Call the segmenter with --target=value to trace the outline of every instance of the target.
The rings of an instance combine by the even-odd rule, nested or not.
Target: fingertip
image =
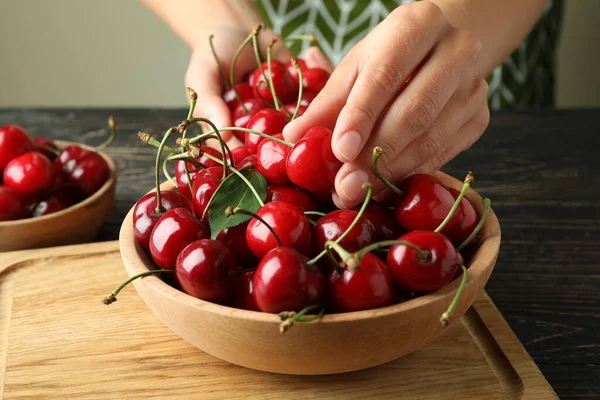
[[[302,136],[302,130],[301,132],[303,121],[302,117],[299,117],[293,121],[289,122],[283,129],[282,134],[285,140],[289,142],[294,143],[298,141]]]
[[[367,192],[363,185],[365,183],[371,181],[371,177],[366,171],[359,167],[352,164],[344,164],[338,173],[335,179],[335,192],[339,198],[339,203],[345,206],[345,208],[351,208],[363,201]]]

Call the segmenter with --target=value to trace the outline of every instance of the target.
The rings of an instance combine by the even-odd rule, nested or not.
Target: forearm
[[[216,28],[224,26],[233,26],[251,31],[257,24],[261,23],[260,17],[252,0],[139,0],[167,24],[189,47],[193,47],[200,37],[205,36]]]
[[[539,18],[548,0],[430,0],[441,8],[447,20],[454,26],[468,30],[476,34],[481,41],[482,47],[476,71],[477,76],[483,77],[487,75],[509,55],[519,44],[523,40]]]

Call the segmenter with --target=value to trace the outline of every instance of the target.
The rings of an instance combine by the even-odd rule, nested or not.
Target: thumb
[[[314,46],[307,49],[305,55],[305,61],[308,68],[320,68],[325,70],[330,73],[333,71],[334,67],[332,63],[318,47]]]

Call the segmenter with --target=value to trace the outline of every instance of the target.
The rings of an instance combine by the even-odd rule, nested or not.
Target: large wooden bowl
[[[109,179],[96,193],[84,200],[72,206],[58,212],[44,216],[13,221],[0,222],[0,251],[7,251],[65,245],[89,242],[95,237],[102,226],[114,200],[116,181],[116,170],[112,159],[103,153],[99,152],[108,164],[110,172]],[[55,141],[58,148],[62,149],[73,143],[62,141]],[[81,144],[85,148],[89,148]]]
[[[393,360],[421,348],[448,329],[439,323],[439,318],[449,305],[459,284],[459,278],[437,292],[402,303],[374,310],[326,315],[319,322],[295,324],[284,336],[279,334],[280,319],[277,315],[244,310],[218,305],[192,297],[170,286],[157,277],[149,276],[134,281],[135,288],[143,300],[159,319],[175,333],[194,346],[220,359],[249,368],[277,373],[311,375],[341,373],[376,366]],[[500,245],[500,227],[495,214],[491,211],[483,228],[477,250],[473,252],[468,271],[468,281],[452,320],[456,321],[471,305],[486,283],[495,265]],[[134,240],[132,225],[132,210],[124,220],[120,233],[120,249],[126,270],[130,276],[155,268],[150,257]],[[438,177],[448,186],[460,188],[463,183],[440,172]],[[470,189],[467,195],[481,215],[482,209],[482,198]]]

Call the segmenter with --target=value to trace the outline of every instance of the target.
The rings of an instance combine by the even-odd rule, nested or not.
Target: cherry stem
[[[326,248],[330,247],[337,252],[343,262],[347,265],[348,269],[352,271],[356,271],[360,267],[360,263],[355,256],[343,248],[340,244],[333,241],[327,241],[325,245]]]
[[[381,173],[378,167],[378,161],[384,153],[382,147],[376,146],[373,150],[373,154],[372,158],[373,162],[373,169],[376,176],[394,193],[398,195],[402,195],[404,193],[384,177]]]
[[[258,35],[261,29],[262,29],[262,25],[259,24],[255,29],[252,38],[253,49],[257,64],[258,68],[260,68],[261,71],[265,80],[267,82],[267,78],[264,70],[262,67],[262,60],[259,47],[258,44]]]
[[[267,47],[267,60],[269,75],[269,84],[273,99],[275,107],[275,108],[278,112],[280,109],[279,99],[277,97],[273,81],[272,70],[271,60],[271,56],[272,46],[276,43],[277,39],[278,38],[273,38]]]
[[[461,243],[457,249],[459,252],[463,249],[472,242],[472,241],[477,235],[484,225],[487,219],[487,216],[490,210],[491,206],[491,200],[488,198],[484,198],[482,202],[483,202],[483,210],[481,218],[477,225],[468,237]]]
[[[148,144],[154,147],[160,147],[161,143],[150,135],[151,134],[141,131],[138,134],[139,139],[146,144]],[[176,150],[166,145],[164,145],[163,150],[165,150],[171,153],[175,153],[177,151]]]
[[[93,149],[96,151],[100,151],[104,149],[110,145],[114,140],[116,135],[116,124],[113,116],[109,116],[108,120],[108,124],[110,129],[110,135],[106,141]]]
[[[358,260],[359,260],[367,253],[371,252],[375,250],[396,245],[402,245],[410,248],[416,251],[418,255],[421,260],[425,261],[430,259],[430,252],[422,249],[415,245],[411,243],[406,241],[392,240],[387,240],[370,244],[361,249],[352,256]]]
[[[241,52],[244,48],[252,39],[257,33],[261,26],[262,25],[257,25],[259,26],[252,31],[246,38],[238,48],[233,56],[231,65],[230,70],[230,85],[233,90],[236,97],[245,113],[249,112],[248,111],[235,87],[235,77],[234,75],[236,62]]]
[[[224,85],[226,89],[230,87],[229,82],[228,82],[223,69],[216,52],[213,41],[214,37],[214,34],[210,34],[209,37],[209,43],[211,50],[213,56],[217,66],[219,73],[220,76],[224,83]]]
[[[164,175],[167,179],[173,186],[177,187],[177,182],[173,179],[168,170],[167,165],[169,158],[165,158],[163,161],[162,165],[163,173]]]
[[[366,195],[362,205],[355,218],[348,228],[342,234],[339,238],[335,240],[335,243],[340,243],[350,232],[357,225],[359,221],[362,217],[368,205],[372,195],[372,184],[369,182],[365,182],[362,186],[363,189],[367,189]],[[326,249],[324,249],[315,257],[307,262],[307,265],[311,265],[319,261],[326,253]]]
[[[228,173],[228,169],[227,154],[233,163],[233,157],[229,148],[224,141],[218,129],[213,122],[205,118],[200,117],[198,118],[193,118],[189,120],[192,122],[204,122],[211,126],[214,132],[211,132],[217,135],[217,139],[220,145],[223,158],[223,180],[227,177]]]
[[[261,88],[265,88],[268,87],[266,81],[259,81],[254,85],[256,90],[255,90],[254,94],[257,95],[260,99],[262,101],[269,107],[267,108],[275,108],[274,104],[264,98],[260,91],[257,89]]]
[[[291,328],[296,322],[301,323],[305,323],[312,322],[321,318],[325,312],[325,308],[318,304],[314,304],[306,307],[297,313],[291,312],[283,312],[279,314],[279,315],[282,320],[280,324],[280,334],[283,334]],[[317,308],[321,308],[319,313],[311,317],[303,317],[306,313]]]
[[[331,246],[325,246],[327,256],[331,265],[335,269],[337,273],[341,275],[343,273],[343,269],[333,255]]]
[[[291,118],[292,121],[296,118],[300,108],[302,100],[303,88],[303,75],[300,67],[296,59],[292,58],[291,61],[293,65],[296,69],[298,74],[299,86],[298,97],[296,107],[294,113]]]
[[[159,274],[166,273],[174,273],[176,270],[166,269],[161,269],[157,270],[152,270],[143,272],[135,275],[131,277],[121,284],[107,296],[102,300],[102,304],[109,305],[117,301],[116,297],[123,288],[130,283],[135,280],[142,277]]]
[[[193,115],[197,101],[197,93],[192,89],[188,87],[187,90],[188,96],[190,100],[190,106],[188,112],[187,119],[189,120]],[[187,179],[190,192],[192,194],[192,182],[187,162],[184,161],[184,169]],[[187,132],[187,128],[183,130],[181,138],[185,142]],[[182,153],[186,152],[182,147]],[[166,160],[164,165],[166,166]],[[211,43],[212,45],[212,40]]]
[[[226,127],[221,129],[221,131],[239,131],[248,132],[257,135],[266,139],[272,140],[281,144],[285,145],[293,148],[294,144],[288,142],[260,132],[246,128],[240,127]],[[193,144],[201,140],[198,136],[194,138],[190,139],[189,144]],[[206,132],[206,135],[216,133],[212,131],[208,131],[210,132]]]
[[[307,215],[314,215],[322,217],[326,215],[325,213],[318,211],[304,211],[304,214]]]
[[[279,237],[275,231],[263,218],[252,212],[238,207],[228,206],[225,211],[225,215],[228,217],[238,214],[246,215],[256,219],[266,226],[274,236],[279,246],[281,247],[282,243]]]
[[[446,327],[449,323],[450,318],[454,312],[458,303],[458,301],[466,284],[468,272],[466,267],[464,265],[460,265],[461,269],[463,270],[463,274],[461,282],[453,299],[447,310],[441,316],[439,321]]]
[[[165,134],[162,139],[158,148],[157,153],[155,164],[155,175],[156,195],[157,205],[155,211],[157,214],[161,214],[165,212],[165,208],[163,207],[161,198],[160,181],[160,161],[163,149],[166,142],[172,133],[177,128],[171,127]]]
[[[456,199],[451,209],[445,218],[435,230],[434,232],[439,233],[447,224],[454,215],[462,200],[470,186],[473,183],[474,179],[471,171],[468,171],[467,175],[465,178],[463,186],[460,193]]]

